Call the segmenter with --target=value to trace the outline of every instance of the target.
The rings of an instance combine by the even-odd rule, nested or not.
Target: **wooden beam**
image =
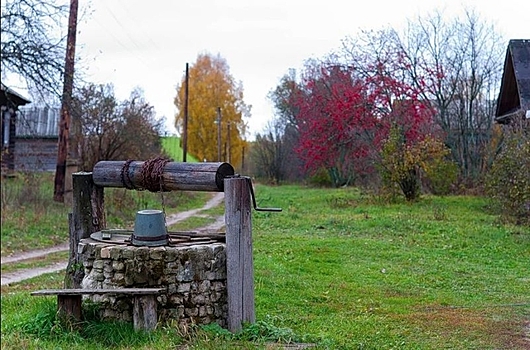
[[[254,284],[252,244],[251,200],[248,182],[246,178],[227,178],[225,182],[225,212],[226,234],[227,274],[228,309],[228,328],[232,333],[241,330],[243,322],[254,323],[255,319]]]
[[[221,162],[188,163],[176,162],[168,162],[165,166],[162,176],[163,188],[164,191],[178,190],[199,191],[214,191],[221,192],[225,189],[223,180],[227,177],[234,175],[234,169],[230,164]],[[144,161],[132,161],[124,171],[125,161],[100,161],[95,166],[93,170],[93,178],[95,184],[103,187],[126,187],[124,183],[124,177],[136,188],[142,188],[143,179],[142,168]]]

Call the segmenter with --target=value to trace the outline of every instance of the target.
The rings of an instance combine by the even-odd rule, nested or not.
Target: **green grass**
[[[42,248],[64,243],[68,238],[67,208],[61,203],[53,202],[53,174],[47,173],[40,174],[20,174],[13,178],[2,178],[1,202],[2,206],[1,215],[2,228],[1,233],[1,256],[16,252]]]
[[[332,190],[306,189],[294,187],[258,187],[257,197],[267,199],[261,206],[282,206],[284,213],[258,213],[254,215],[256,287],[258,317],[269,315],[283,316],[286,323],[301,333],[317,334],[334,340],[334,346],[348,348],[404,348],[409,349],[466,348],[483,349],[510,348],[512,341],[522,349],[522,320],[530,318],[530,230],[526,228],[500,225],[495,217],[485,213],[486,202],[481,198],[465,197],[427,198],[418,203],[379,204],[351,189]]]
[[[53,201],[53,173],[29,174],[25,173],[15,177],[2,179],[1,209],[1,252],[3,256],[14,253],[48,247],[63,243],[68,241],[68,227],[67,216],[72,207]],[[162,194],[145,191],[135,191],[117,188],[106,188],[105,193],[105,206],[108,228],[130,228],[134,223],[136,212],[143,209],[160,209],[170,214],[200,207],[212,196],[208,192],[185,192],[181,191],[167,192]]]
[[[180,337],[172,336],[174,332],[161,330],[151,333],[135,332],[131,324],[103,322],[98,318],[95,306],[87,302],[83,304],[85,320],[76,325],[59,322],[56,316],[56,298],[50,297],[27,297],[28,293],[6,293],[3,289],[2,294],[2,349],[101,349],[129,349],[133,347],[137,349],[152,349],[152,344],[165,344],[165,348],[174,348],[182,341]],[[41,276],[40,280],[47,286],[55,286],[55,275]],[[47,278],[51,282],[46,282]]]
[[[214,326],[195,329],[191,334],[179,334],[173,325],[163,325],[150,335],[136,334],[127,325],[102,323],[96,319],[88,323],[86,332],[53,331],[55,299],[51,298],[27,298],[28,291],[43,287],[55,287],[59,274],[52,274],[8,287],[2,287],[2,348],[79,349],[109,348],[116,349],[174,349],[185,343],[187,349],[272,349],[271,341],[294,341],[316,343],[320,349],[528,349],[528,342],[524,338],[524,324],[530,320],[530,228],[507,225],[489,213],[485,199],[465,196],[427,197],[415,204],[403,203],[389,204],[364,196],[354,189],[316,189],[293,186],[272,187],[258,186],[256,192],[259,207],[283,207],[282,213],[253,212],[254,261],[257,323],[235,337]],[[44,326],[36,328],[27,326],[36,320]],[[49,329],[43,335],[38,329]]]
[[[162,143],[162,147],[164,151],[168,154],[171,159],[176,162],[183,161],[183,151],[180,145],[181,141],[180,142],[180,137],[171,136],[171,137],[161,137]],[[197,162],[197,159],[188,153],[186,161],[189,162]]]
[[[105,190],[105,195],[109,198],[106,200],[107,212],[107,224],[108,228],[131,228],[134,224],[135,217],[138,210],[149,209],[155,209],[164,210],[167,215],[201,207],[212,195],[206,192],[187,192],[177,191],[162,193],[153,193],[146,191],[134,191],[123,189],[110,188]]]

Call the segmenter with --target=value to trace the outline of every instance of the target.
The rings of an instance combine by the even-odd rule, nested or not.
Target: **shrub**
[[[389,134],[382,147],[381,154],[380,172],[383,183],[383,193],[393,193],[393,189],[398,186],[408,202],[418,200],[421,191],[420,186],[419,174],[423,171],[428,175],[430,174],[434,175],[438,168],[447,166],[445,163],[445,158],[449,152],[442,142],[431,136],[426,136],[423,140],[415,142],[406,142],[404,136],[398,127],[392,127]],[[443,184],[450,187],[450,184]]]
[[[331,177],[329,171],[322,167],[321,167],[311,176],[310,176],[308,181],[310,185],[318,187],[330,187],[332,186],[332,182]]]
[[[458,168],[457,164],[449,160],[444,159],[440,158],[433,161],[431,166],[425,170],[425,177],[424,181],[426,186],[433,194],[438,195],[448,195],[451,191],[451,186],[456,182],[458,175]]]
[[[512,219],[519,224],[530,224],[530,132],[523,130],[517,132],[512,132],[506,136],[505,143],[501,151],[495,159],[486,181],[486,191],[489,197],[491,198],[503,217],[507,219]]]

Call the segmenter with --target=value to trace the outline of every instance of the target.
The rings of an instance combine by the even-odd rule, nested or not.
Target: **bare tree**
[[[342,52],[345,59],[354,63],[360,74],[371,75],[368,69],[363,70],[365,58],[375,56],[379,59],[402,60],[402,71],[392,73],[402,75],[403,79],[420,89],[421,97],[426,101],[430,101],[436,110],[436,122],[445,136],[445,143],[451,150],[453,159],[459,166],[462,179],[472,184],[477,183],[491,162],[486,150],[492,136],[495,99],[502,69],[504,43],[492,24],[488,23],[472,10],[465,10],[463,16],[448,19],[439,11],[410,20],[406,29],[402,32],[389,28],[374,32],[365,32],[359,38],[345,40]],[[389,51],[396,52],[395,56],[384,54]]]
[[[80,166],[82,170],[91,171],[94,165],[101,160],[145,159],[158,155],[162,152],[159,136],[162,126],[162,121],[155,118],[154,108],[146,102],[140,90],[134,90],[128,100],[120,102],[116,99],[111,85],[89,85],[79,90],[74,99],[74,112],[80,123],[81,132],[75,134],[79,139],[75,141],[79,148],[80,160]]]
[[[251,153],[251,158],[254,165],[256,176],[265,178],[269,181],[278,184],[282,182],[285,178],[286,148],[284,144],[284,126],[277,117],[276,119],[269,121],[263,134],[257,134]]]
[[[428,88],[423,90],[423,98],[432,101],[437,111],[437,121],[446,136],[446,143],[452,151],[452,156],[459,166],[462,179],[473,184],[479,181],[492,160],[487,157],[486,150],[492,136],[495,100],[502,69],[503,47],[500,35],[496,32],[494,26],[484,20],[474,11],[466,10],[463,17],[445,20],[442,13],[437,12],[410,22],[407,32],[400,38],[401,46],[406,53],[409,64],[408,75],[417,86],[423,80]]]
[[[28,86],[40,91],[50,92],[60,97],[61,85],[61,75],[64,68],[65,46],[65,34],[62,28],[67,28],[64,24],[68,14],[68,6],[57,4],[56,0],[7,0],[2,2],[1,9],[1,36],[0,55],[2,75],[9,73],[15,74],[26,80]]]
[[[258,174],[266,177],[271,181],[278,183],[285,180],[297,181],[302,177],[302,164],[295,151],[298,144],[299,134],[297,124],[298,107],[294,104],[294,100],[299,90],[299,86],[297,82],[297,75],[295,69],[290,69],[289,72],[282,77],[278,86],[269,92],[268,97],[273,103],[276,111],[274,120],[268,123],[263,133],[257,135],[252,154],[252,159]]]

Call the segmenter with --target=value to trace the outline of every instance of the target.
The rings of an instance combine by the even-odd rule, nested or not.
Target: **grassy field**
[[[162,146],[164,150],[169,156],[175,162],[183,161],[183,151],[180,145],[180,137],[170,136],[168,137],[162,137]],[[187,154],[187,162],[198,162],[195,158],[189,154]]]
[[[48,247],[63,243],[68,241],[68,229],[67,216],[72,207],[53,201],[53,173],[44,173],[37,176],[32,174],[19,174],[15,177],[2,179],[1,206],[2,204],[1,217],[2,226],[1,235],[1,252],[2,256],[18,252]],[[134,191],[116,188],[106,188],[105,193],[105,204],[108,228],[130,228],[134,222],[136,211],[144,209],[164,209],[167,214],[184,211],[202,206],[211,195],[205,192],[168,192],[163,194],[144,191]]]
[[[255,254],[258,313],[262,317],[267,314],[278,316],[297,332],[315,334],[332,340],[337,347],[385,349],[394,348],[419,349],[528,349],[528,343],[522,342],[524,320],[530,321],[530,229],[500,225],[496,218],[485,212],[486,204],[482,198],[464,197],[426,198],[419,203],[382,205],[360,195],[354,190],[324,190],[284,187],[280,188],[262,188],[258,195],[270,199],[262,205],[279,205],[286,209],[282,214],[261,214],[255,221]]]
[[[38,288],[59,286],[63,274],[52,274],[2,288],[2,348],[53,349],[235,349],[272,349],[280,347],[270,343],[293,341],[315,343],[318,349],[529,349],[528,331],[530,319],[530,228],[505,225],[489,212],[484,199],[475,197],[426,197],[418,203],[387,204],[361,194],[354,189],[318,189],[293,186],[271,187],[259,186],[256,192],[259,206],[283,207],[283,213],[253,212],[254,258],[257,324],[246,327],[240,335],[230,335],[215,326],[198,328],[190,334],[178,333],[172,325],[162,325],[152,334],[133,333],[130,325],[103,323],[90,316],[81,331],[69,332],[55,322],[55,298],[28,298],[28,291]]]

